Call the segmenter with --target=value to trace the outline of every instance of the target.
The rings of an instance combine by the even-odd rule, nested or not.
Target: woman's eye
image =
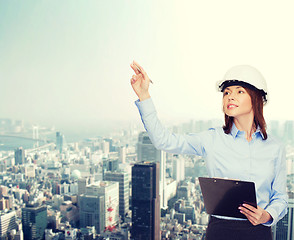
[[[223,92],[225,93],[222,95],[226,96],[224,95],[229,95],[229,92]]]
[[[239,90],[239,93],[244,93],[244,91],[243,90]]]

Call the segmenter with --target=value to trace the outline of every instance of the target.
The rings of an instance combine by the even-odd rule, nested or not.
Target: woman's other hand
[[[134,62],[130,65],[133,70],[134,70],[135,74],[135,75],[132,76],[131,80],[131,84],[133,89],[137,95],[141,102],[142,101],[147,99],[151,97],[150,96],[148,89],[149,89],[150,80],[147,74],[144,70],[137,62],[133,61]]]
[[[270,214],[262,208],[258,206],[256,208],[248,204],[241,204],[243,205],[239,207],[240,212],[245,215],[250,222],[254,225],[262,224],[270,221],[272,218]]]

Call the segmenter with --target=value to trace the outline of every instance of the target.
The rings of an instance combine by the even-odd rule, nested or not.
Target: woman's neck
[[[248,116],[244,117],[234,118],[234,123],[236,126],[238,130],[243,131],[245,132],[245,136],[248,142],[252,140],[252,134],[256,131],[256,127],[253,120],[254,120],[254,117],[252,116]]]

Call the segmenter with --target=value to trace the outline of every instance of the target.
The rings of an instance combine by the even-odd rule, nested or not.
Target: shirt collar
[[[258,127],[255,133],[257,137],[259,134],[264,141],[264,136],[262,132],[261,133],[261,129],[258,125]]]
[[[231,131],[231,134],[235,139],[237,135],[238,135],[239,131],[234,123],[233,123]]]
[[[237,135],[242,133],[243,131],[238,130],[238,129],[234,123],[233,123],[231,131],[231,135],[235,138],[237,137]],[[254,136],[256,137],[261,136],[263,140],[264,138],[264,136],[261,131],[261,129],[258,125],[257,131],[256,129],[255,133],[253,133],[253,137]]]

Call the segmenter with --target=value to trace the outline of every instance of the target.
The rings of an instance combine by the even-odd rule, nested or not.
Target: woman
[[[139,99],[135,102],[139,110],[143,124],[152,142],[156,148],[172,153],[193,154],[205,157],[208,172],[210,177],[229,178],[255,182],[258,208],[245,204],[239,208],[240,212],[246,216],[247,220],[218,216],[211,216],[206,233],[206,239],[211,240],[223,239],[227,240],[258,239],[272,240],[271,227],[279,221],[287,212],[286,169],[284,148],[276,141],[267,135],[265,121],[263,115],[263,106],[267,100],[267,92],[266,83],[262,75],[255,68],[246,65],[236,66],[230,69],[225,75],[223,80],[218,83],[218,90],[223,92],[223,111],[225,115],[225,124],[223,128],[213,128],[197,134],[180,135],[171,133],[163,127],[157,117],[156,111],[148,90],[150,79],[139,63],[134,62],[130,65],[136,74],[132,76],[131,84]]]

